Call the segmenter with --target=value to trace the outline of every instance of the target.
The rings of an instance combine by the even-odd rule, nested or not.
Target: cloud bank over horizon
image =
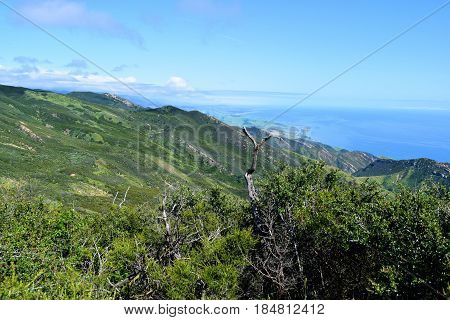
[[[59,68],[52,68],[39,62],[39,59],[28,57],[22,57],[14,60],[19,65],[9,67],[0,64],[0,84],[25,87],[33,89],[41,89],[61,92],[78,91],[107,92],[135,98],[145,106],[152,107],[151,103],[144,98],[147,98],[152,101],[157,101],[162,105],[168,104],[185,105],[228,105],[233,106],[244,105],[248,106],[253,105],[257,106],[280,105],[291,103],[305,95],[301,93],[271,92],[236,90],[203,90],[193,88],[185,78],[175,75],[171,76],[165,83],[157,84],[139,82],[135,77],[131,76],[112,77],[91,71],[89,66],[84,60],[73,59]],[[119,71],[125,70],[129,66],[118,66]]]
[[[235,90],[204,90],[193,88],[186,79],[179,76],[172,76],[164,83],[160,84],[144,83],[132,76],[114,77],[87,70],[90,69],[75,59],[70,61],[60,69],[49,68],[38,64],[29,64],[39,59],[29,58],[16,60],[27,63],[12,67],[6,67],[0,63],[0,84],[24,87],[32,89],[41,89],[65,93],[73,91],[87,91],[99,93],[112,93],[126,97],[145,107],[154,107],[166,105],[171,105],[192,107],[199,106],[233,106],[250,108],[255,107],[286,108],[291,106],[307,95],[306,93]],[[445,110],[450,110],[450,105],[448,101],[419,100],[377,100],[339,99],[320,97],[315,97],[312,101],[304,102],[303,106],[353,107],[414,109]]]

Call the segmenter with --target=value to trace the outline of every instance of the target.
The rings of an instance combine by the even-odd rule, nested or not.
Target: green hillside
[[[276,149],[286,149],[311,159],[321,160],[329,165],[340,169],[348,173],[353,173],[367,166],[379,158],[369,153],[357,151],[351,151],[343,149],[338,149],[322,143],[309,140],[304,138],[290,139],[284,136],[280,136],[276,139],[269,140],[269,144]],[[261,138],[266,133],[256,128],[251,128],[252,134]]]
[[[188,185],[198,189],[217,186],[237,195],[245,195],[243,175],[250,160],[250,144],[239,128],[228,125],[214,118],[197,111],[186,111],[170,106],[154,109],[145,109],[115,95],[84,92],[74,92],[65,95],[46,91],[6,86],[0,86],[0,178],[3,185],[79,207],[97,210],[116,201],[122,202],[126,193],[126,202],[137,204],[156,202],[157,197],[164,188],[180,185]],[[295,166],[304,158],[322,160],[327,164],[359,177],[371,177],[391,189],[397,181],[413,187],[428,179],[449,184],[449,165],[425,159],[400,161],[378,159],[369,153],[343,150],[305,139],[291,139],[276,134],[265,147],[260,158],[260,172],[264,172],[280,161]],[[248,129],[258,139],[270,133],[254,127]]]
[[[120,199],[129,187],[128,200],[137,203],[152,201],[154,197],[165,184],[187,183],[193,186],[204,186],[219,185],[233,192],[239,192],[241,187],[240,178],[235,176],[220,163],[220,154],[212,159],[206,150],[214,148],[216,142],[189,136],[178,138],[171,132],[171,128],[182,126],[198,125],[201,120],[196,113],[189,113],[173,108],[164,108],[156,110],[127,110],[113,106],[95,104],[67,95],[2,86],[0,90],[0,176],[10,184],[20,187],[32,188],[35,193],[78,205],[86,205],[95,208],[112,202],[116,192]],[[246,155],[236,155],[237,162]]]
[[[239,128],[230,126],[202,113],[195,111],[188,112],[171,106],[154,109],[144,109],[124,99],[109,94],[83,93],[77,92],[64,95],[46,91],[4,86],[0,86],[0,178],[4,184],[67,203],[86,208],[97,209],[116,200],[121,202],[128,188],[126,201],[133,203],[152,202],[162,189],[170,185],[186,184],[197,188],[219,186],[235,194],[244,194],[244,185],[242,175],[248,163],[250,153],[249,144]],[[339,150],[315,142],[286,140],[275,138],[263,150],[264,155],[260,157],[262,166],[272,167],[275,161],[285,161],[295,166],[303,156],[323,160],[328,164],[353,172],[366,166],[376,158],[370,155]]]
[[[423,159],[405,160],[401,160],[379,159],[370,164],[365,168],[356,172],[354,175],[357,177],[372,177],[389,189],[393,188],[399,183],[412,187],[418,187],[423,181],[427,180],[441,183],[447,186],[450,186],[450,163],[441,163],[428,159],[421,158]]]

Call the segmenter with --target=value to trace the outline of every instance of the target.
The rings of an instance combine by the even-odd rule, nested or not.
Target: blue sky
[[[443,0],[412,0],[284,1],[195,0],[153,1],[77,1],[73,0],[23,1],[1,0],[157,104],[194,105],[198,104],[223,105],[287,106],[313,90],[442,4]],[[450,107],[450,4],[432,17],[327,87],[309,100],[305,104],[395,107]],[[136,94],[5,7],[0,2],[0,83],[45,89],[107,91],[125,95]]]

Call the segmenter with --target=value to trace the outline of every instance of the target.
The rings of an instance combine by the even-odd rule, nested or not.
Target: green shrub
[[[299,168],[280,167],[259,182],[259,200],[256,204],[261,222],[268,227],[261,232],[255,229],[251,206],[244,200],[215,189],[203,192],[193,192],[187,189],[178,190],[164,200],[161,206],[121,207],[113,206],[101,212],[80,212],[40,199],[33,199],[5,192],[0,198],[0,299],[267,299],[286,298],[305,299],[448,299],[449,277],[449,238],[450,192],[448,188],[437,185],[424,186],[415,191],[399,187],[397,192],[388,192],[372,182],[357,183],[347,176],[316,162],[306,162]],[[166,234],[166,222],[171,226],[171,235]],[[283,270],[282,278],[275,273]],[[163,209],[167,219],[163,219]]]

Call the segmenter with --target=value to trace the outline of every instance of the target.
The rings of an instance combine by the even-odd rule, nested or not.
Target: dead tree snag
[[[251,167],[245,172],[245,176],[248,192],[248,196],[250,200],[252,208],[252,213],[254,221],[254,232],[257,234],[263,234],[261,220],[259,215],[258,204],[257,205],[258,196],[253,180],[253,174],[256,170],[258,154],[262,146],[271,138],[271,134],[263,138],[258,144],[255,138],[251,135],[244,126],[243,132],[252,142],[253,146],[252,155],[252,160]]]
[[[257,193],[253,181],[253,174],[256,170],[258,153],[263,145],[267,141],[272,137],[269,135],[264,138],[258,143],[252,135],[248,131],[244,126],[243,133],[251,140],[253,144],[252,159],[252,163],[250,168],[246,171],[245,176],[246,181],[248,190],[249,199],[253,202],[257,200]]]

